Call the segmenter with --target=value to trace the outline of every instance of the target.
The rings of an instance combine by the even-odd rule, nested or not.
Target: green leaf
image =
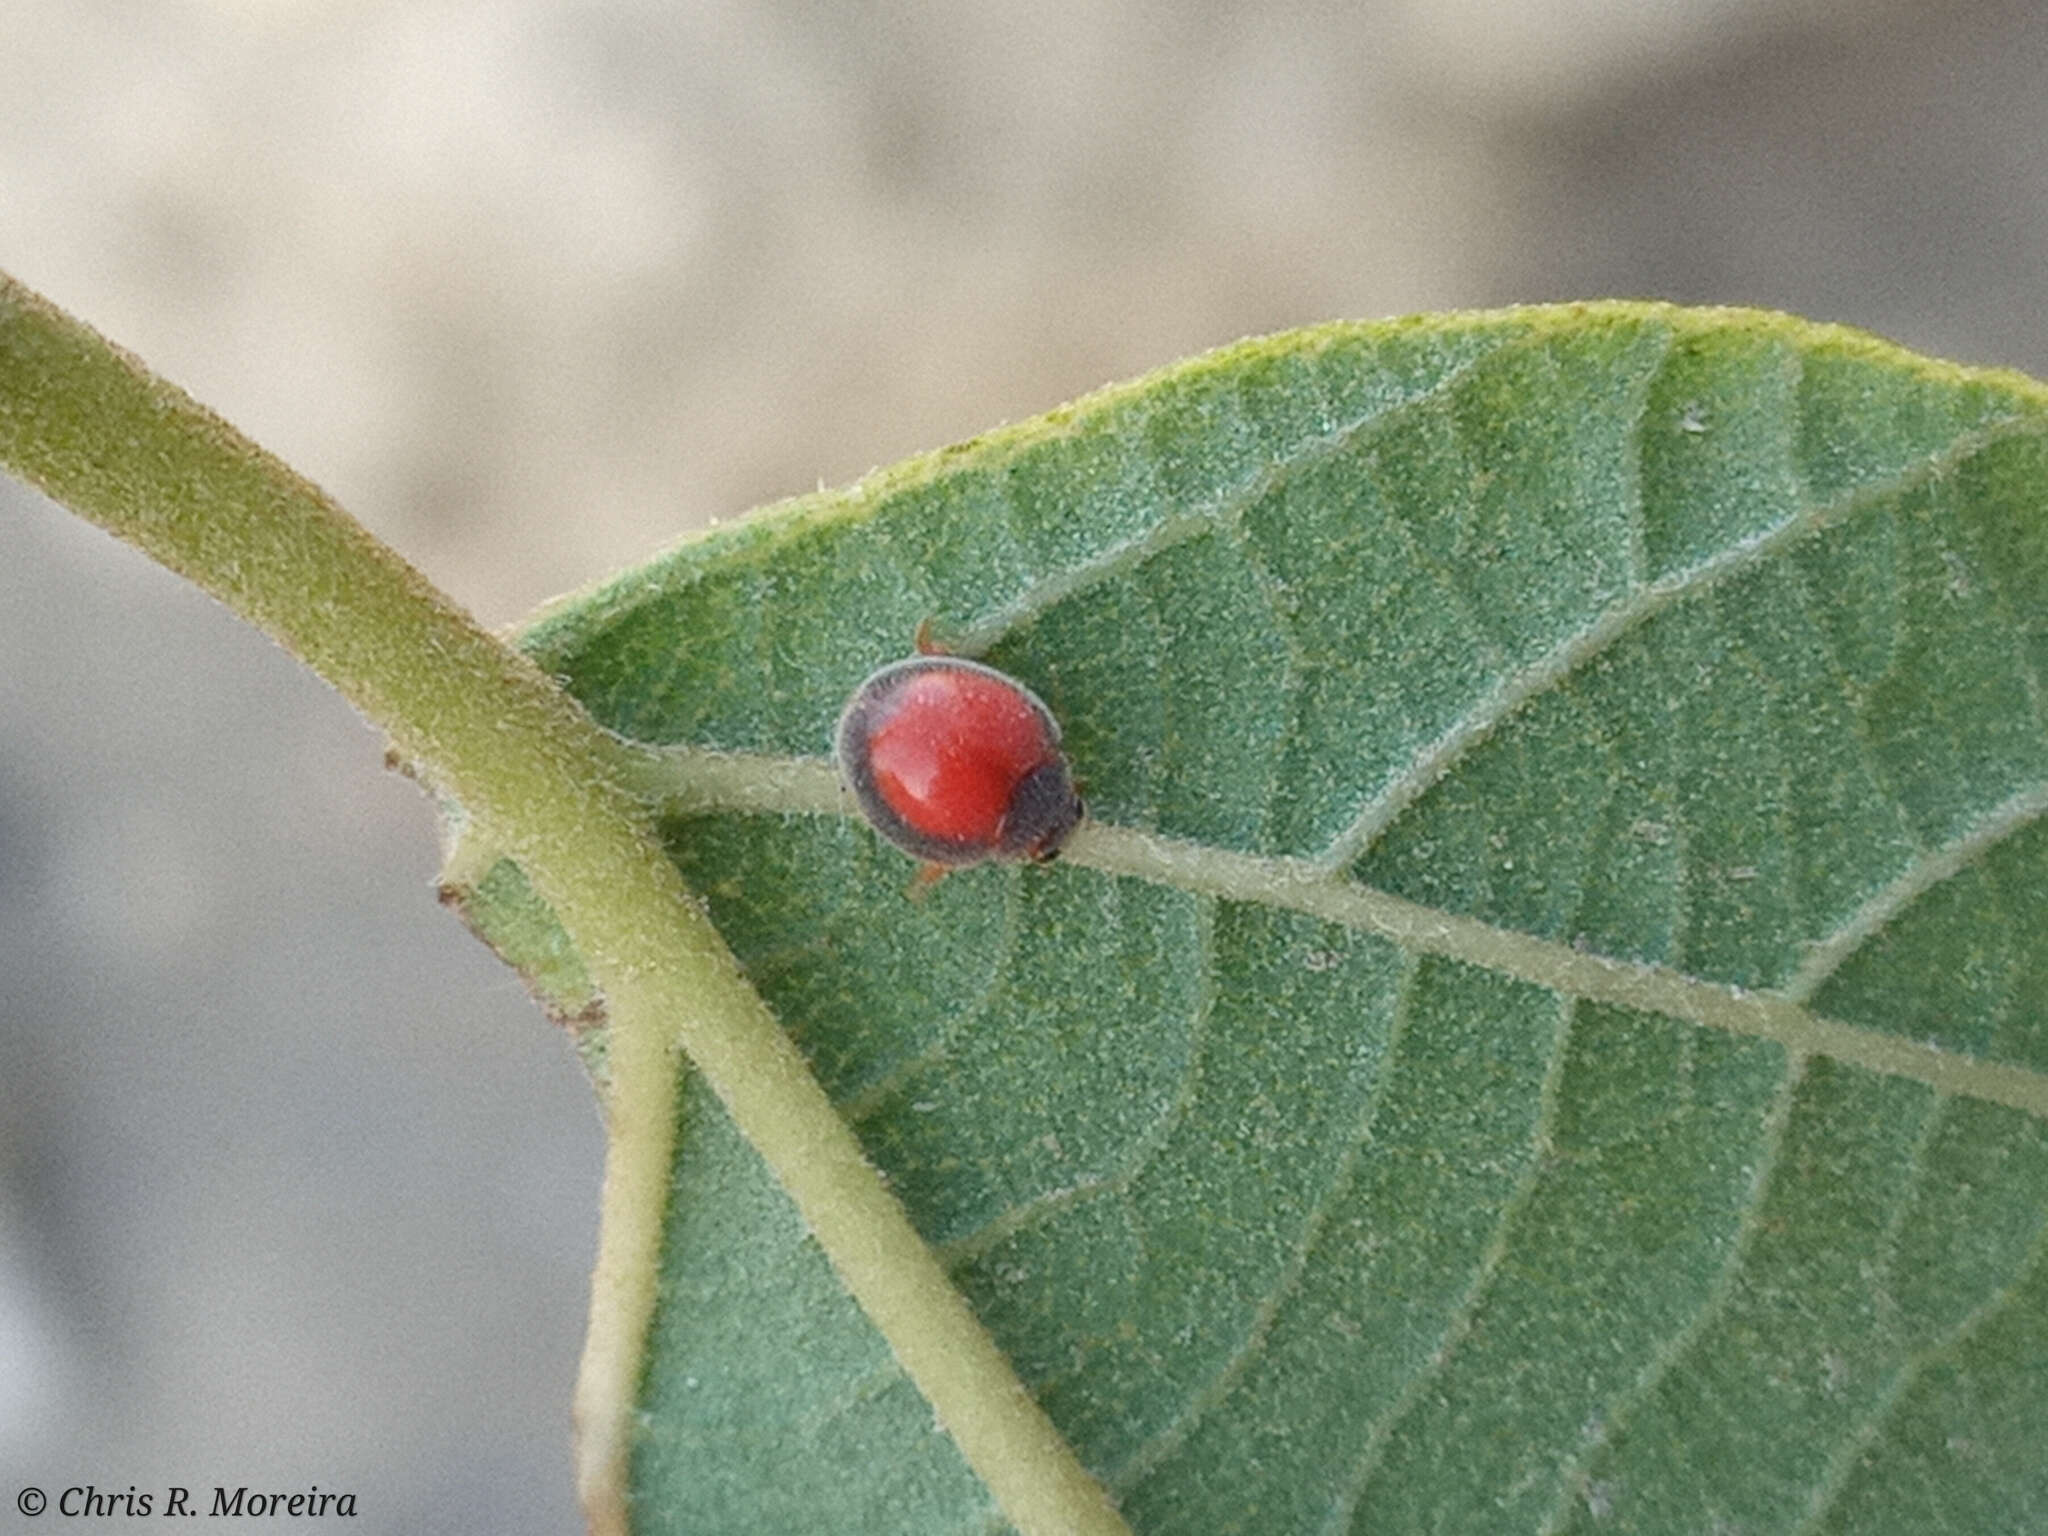
[[[1998,1531],[2048,1527],[2048,593],[2048,391],[2023,379],[1930,363],[1863,336],[1754,313],[1601,305],[1317,329],[1238,346],[692,542],[541,617],[525,646],[643,757],[672,856],[1024,1381],[1139,1531]],[[631,1481],[637,1531],[972,1531],[1003,1522],[713,1097],[687,1084]],[[910,900],[910,865],[851,815],[818,762],[843,699],[930,617],[943,637],[1030,682],[1060,717],[1095,820],[1056,867],[974,869]],[[589,986],[510,869],[466,893],[473,918],[581,1014]]]

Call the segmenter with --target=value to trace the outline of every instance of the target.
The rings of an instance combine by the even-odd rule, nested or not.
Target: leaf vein
[[[1150,1126],[1134,1140],[1125,1165],[1107,1172],[1083,1177],[1005,1208],[979,1227],[933,1246],[948,1268],[981,1256],[999,1243],[1052,1214],[1100,1193],[1124,1193],[1170,1138],[1174,1128],[1184,1120],[1197,1091],[1215,992],[1214,914],[1218,899],[1204,894],[1197,903],[1197,960],[1201,981],[1189,1020],[1187,1057],[1174,1094]],[[1134,1238],[1143,1243],[1143,1229],[1132,1212]]]
[[[1747,1036],[1772,1039],[1799,1053],[1822,1055],[1881,1074],[1922,1082],[1942,1092],[1997,1103],[2048,1121],[2048,1072],[2007,1062],[1983,1060],[1817,1015],[1795,997],[1693,978],[1667,967],[1616,960],[1560,942],[1502,928],[1467,915],[1424,905],[1338,876],[1306,859],[1245,853],[1089,820],[1063,851],[1063,863],[1314,916],[1363,932],[1374,933],[1416,953],[1436,954],[1581,997]],[[701,810],[840,816],[847,814],[834,769],[827,761],[760,758],[673,748],[645,750],[621,742],[622,775],[653,800]],[[723,786],[744,775],[750,762],[774,778],[773,805],[756,784],[722,802]]]
[[[1005,884],[1004,912],[996,949],[989,966],[986,980],[965,1008],[958,1011],[922,1049],[897,1061],[839,1104],[840,1114],[856,1128],[878,1111],[891,1095],[900,1090],[914,1075],[943,1061],[956,1041],[986,1013],[1006,982],[1017,950],[1020,899],[1018,881],[1014,875]]]
[[[1400,977],[1385,1049],[1378,1064],[1372,1093],[1343,1154],[1311,1208],[1271,1289],[1261,1298],[1244,1338],[1204,1388],[1191,1396],[1183,1411],[1132,1453],[1123,1466],[1105,1478],[1113,1490],[1125,1497],[1180,1448],[1210,1412],[1223,1402],[1261,1356],[1277,1317],[1307,1272],[1308,1261],[1333,1211],[1351,1191],[1361,1154],[1370,1140],[1403,1044],[1419,965],[1410,955]]]
[[[1924,851],[1886,885],[1875,892],[1832,932],[1809,947],[1804,960],[1780,990],[1786,999],[1804,1005],[1855,954],[1929,892],[1967,869],[2048,812],[2048,781],[2014,794],[1961,835],[1938,848]]]
[[[1560,996],[1549,1058],[1539,1090],[1538,1111],[1529,1131],[1529,1160],[1497,1215],[1473,1278],[1446,1324],[1428,1367],[1418,1371],[1372,1426],[1347,1484],[1337,1497],[1327,1529],[1348,1530],[1398,1428],[1420,1404],[1429,1384],[1439,1378],[1462,1344],[1509,1251],[1511,1233],[1543,1182],[1575,1009],[1573,999]]]
[[[1592,622],[1483,693],[1465,714],[1414,755],[1407,767],[1371,798],[1314,862],[1331,871],[1352,864],[1400,816],[1501,723],[1537,695],[1553,687],[1649,619],[1685,597],[1712,586],[1794,544],[1904,490],[1951,471],[1972,456],[2008,438],[2048,435],[2048,423],[2030,416],[2012,416],[1959,436],[1948,449],[1828,502],[1808,505],[1775,527],[1735,543],[1718,555],[1637,589],[1603,609]]]
[[[1233,531],[1237,549],[1267,605],[1274,630],[1281,642],[1284,656],[1284,668],[1279,686],[1278,717],[1294,723],[1302,683],[1307,667],[1306,656],[1295,633],[1284,596],[1284,583],[1257,548],[1254,540],[1245,537],[1240,522]],[[1277,749],[1267,755],[1266,780],[1260,796],[1258,826],[1262,846],[1270,836],[1287,754]]]
[[[1828,1514],[1848,1487],[1865,1452],[1880,1439],[1890,1419],[1926,1370],[1953,1352],[2015,1302],[2022,1293],[2027,1276],[2048,1259],[2048,1226],[2042,1227],[2012,1283],[1988,1297],[1934,1343],[1915,1353],[1897,1370],[1860,1425],[1844,1437],[1816,1491],[1805,1518],[1797,1528],[1796,1536],[1810,1536],[1821,1529]]]
[[[1575,1500],[1584,1496],[1591,1462],[1627,1422],[1632,1411],[1645,1401],[1725,1309],[1734,1297],[1751,1245],[1759,1230],[1769,1184],[1778,1168],[1800,1081],[1808,1060],[1797,1052],[1789,1054],[1785,1071],[1762,1122],[1759,1154],[1742,1215],[1719,1275],[1691,1320],[1654,1353],[1633,1384],[1618,1396],[1613,1407],[1599,1418],[1600,1429],[1560,1473],[1558,1499],[1539,1531],[1540,1536],[1554,1536],[1563,1528]]]
[[[1302,469],[1340,454],[1361,438],[1452,392],[1480,367],[1501,356],[1541,347],[1545,338],[1534,334],[1487,348],[1459,362],[1427,386],[1299,442],[1285,457],[1274,459],[1201,504],[1168,513],[1140,534],[1035,582],[1015,600],[956,631],[961,651],[979,655],[1007,633],[1026,624],[1060,604],[1141,566],[1155,555],[1191,539],[1235,524],[1246,510],[1264,499]]]

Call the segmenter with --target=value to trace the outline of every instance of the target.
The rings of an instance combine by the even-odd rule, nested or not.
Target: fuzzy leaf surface
[[[523,643],[611,729],[687,765],[695,749],[818,760],[845,697],[921,623],[1032,685],[1059,717],[1094,819],[1174,849],[1195,878],[1140,879],[1087,852],[1049,868],[980,867],[908,900],[911,866],[841,805],[676,798],[664,827],[674,857],[924,1233],[1049,1414],[1141,1532],[1971,1532],[2048,1528],[2048,645],[2048,392],[2022,379],[1934,364],[1859,335],[1754,313],[1601,305],[1317,329],[1238,346],[691,542],[540,617]],[[712,1098],[686,1090],[632,1485],[638,1531],[985,1531],[1002,1521]],[[1449,935],[1424,943],[1285,890],[1398,897]],[[516,880],[498,876],[469,899],[517,898],[529,973],[570,977],[560,1012],[589,1010]],[[1698,1001],[1638,1006],[1578,982],[1601,959]]]

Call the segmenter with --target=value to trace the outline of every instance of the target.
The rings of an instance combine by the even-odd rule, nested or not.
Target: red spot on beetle
[[[844,710],[835,735],[836,759],[864,814],[883,836],[934,869],[922,879],[927,884],[945,869],[996,859],[1048,861],[1056,856],[1083,813],[1061,746],[1059,726],[1041,701],[1024,686],[991,667],[937,652],[926,626],[919,626],[918,655],[882,668],[861,684]]]

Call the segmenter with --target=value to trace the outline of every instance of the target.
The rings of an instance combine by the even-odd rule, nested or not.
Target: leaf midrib
[[[1063,862],[1200,894],[1290,910],[1384,938],[1407,951],[1459,961],[1575,998],[1668,1017],[1739,1035],[1770,1039],[1799,1055],[1819,1055],[1878,1073],[1920,1082],[1943,1094],[1997,1103],[2048,1121],[2048,1071],[1978,1058],[1825,1017],[1781,990],[1752,989],[1695,978],[1670,967],[1618,960],[1409,899],[1350,880],[1318,859],[1245,853],[1090,820],[1063,850]],[[854,810],[829,760],[620,743],[623,777],[663,815],[715,813],[848,817]],[[1867,938],[1899,909],[2048,811],[2048,783],[2011,798],[1945,849],[1936,851],[1867,903],[1828,943],[1850,931]]]

